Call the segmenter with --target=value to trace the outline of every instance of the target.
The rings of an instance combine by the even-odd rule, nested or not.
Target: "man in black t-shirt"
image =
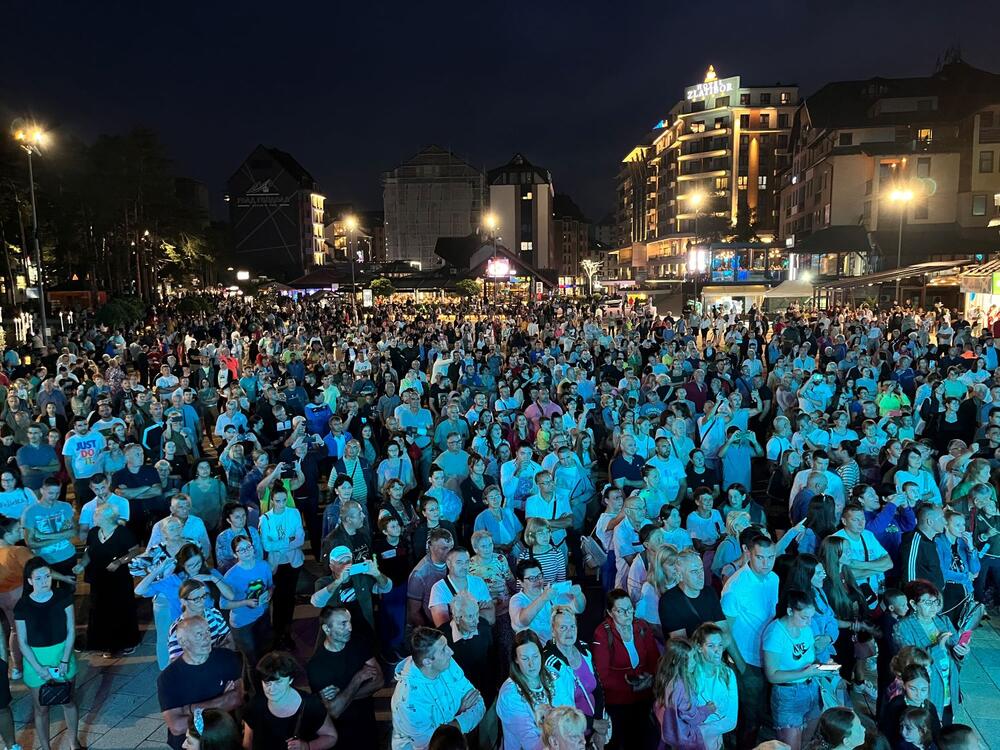
[[[196,708],[215,708],[231,712],[243,703],[242,658],[235,652],[225,648],[213,649],[210,629],[206,620],[200,616],[181,619],[176,630],[178,642],[182,649],[182,656],[170,663],[160,674],[157,681],[159,702],[168,730],[167,744],[175,750],[181,750],[188,727],[188,721]]]
[[[320,620],[323,639],[307,666],[307,675],[311,691],[320,696],[331,719],[335,722],[339,736],[338,743],[344,747],[359,747],[369,745],[376,734],[373,694],[384,685],[382,672],[375,658],[371,642],[366,636],[353,633],[350,611],[345,606],[329,605],[320,612]]]
[[[497,692],[498,686],[494,657],[494,644],[492,628],[488,621],[479,615],[479,603],[466,591],[458,591],[449,604],[451,619],[439,627],[453,653],[454,660],[462,669],[474,686],[483,696],[485,702],[490,705]]]
[[[665,638],[675,634],[690,638],[694,630],[705,622],[712,622],[726,628],[726,621],[718,594],[710,587],[705,587],[705,575],[704,564],[699,554],[691,547],[680,552],[678,556],[678,565],[680,569],[680,580],[677,586],[667,590],[660,598],[658,606],[662,630]]]

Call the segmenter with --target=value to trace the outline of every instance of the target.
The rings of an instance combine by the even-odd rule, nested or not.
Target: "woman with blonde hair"
[[[674,587],[678,580],[677,562],[678,558],[678,550],[671,545],[665,543],[656,553],[654,563],[648,572],[646,580],[642,584],[639,598],[636,604],[636,617],[649,623],[653,628],[659,642],[664,640],[659,617],[659,599],[669,589]]]
[[[523,536],[523,544],[518,555],[518,561],[533,558],[539,562],[546,585],[567,580],[567,564],[566,555],[562,548],[555,546],[551,539],[551,530],[547,520],[539,518],[527,518]]]
[[[706,750],[705,740],[701,731],[701,725],[715,711],[715,705],[711,702],[700,704],[696,702],[693,667],[695,649],[691,642],[683,638],[671,638],[667,642],[659,663],[654,683],[654,714],[659,721],[661,746],[665,745],[673,750]]]
[[[739,540],[740,534],[752,524],[749,513],[745,511],[730,511],[726,516],[725,523],[726,533],[716,549],[711,568],[714,575],[724,582],[734,572],[743,553]]]
[[[546,665],[551,670],[567,669],[572,674],[575,688],[574,703],[584,715],[587,723],[586,734],[597,744],[603,745],[611,726],[606,714],[604,692],[598,676],[589,645],[579,639],[578,632],[577,614],[572,608],[560,605],[553,608],[550,620],[552,637],[543,652]]]
[[[549,710],[542,722],[541,746],[547,750],[574,750],[585,747],[586,720],[582,712],[571,706],[559,706]]]

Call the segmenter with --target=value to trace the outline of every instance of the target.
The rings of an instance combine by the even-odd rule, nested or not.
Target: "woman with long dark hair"
[[[856,639],[868,640],[877,633],[877,629],[869,622],[869,611],[864,594],[860,589],[847,563],[849,548],[847,540],[837,536],[828,536],[820,545],[818,557],[826,574],[823,589],[830,607],[837,618],[840,634],[834,646],[837,655],[836,662],[842,665],[841,676],[848,680],[854,680],[855,651]]]
[[[510,666],[510,675],[500,688],[496,703],[496,710],[503,729],[504,741],[504,750],[541,750],[540,707],[545,706],[574,706],[574,685],[571,671],[563,668],[551,669],[544,663],[541,639],[530,629],[515,634]]]
[[[800,553],[816,554],[823,540],[837,530],[836,508],[834,499],[831,495],[819,494],[810,499],[804,522],[804,530],[798,541],[798,549]]]
[[[806,746],[806,750],[854,750],[865,743],[865,729],[860,719],[853,710],[841,706],[825,710],[821,715],[814,734]]]

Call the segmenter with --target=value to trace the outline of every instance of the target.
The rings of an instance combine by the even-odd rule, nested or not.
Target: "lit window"
[[[987,197],[985,194],[973,195],[972,208],[972,216],[985,216],[986,214]]]
[[[787,104],[789,101],[789,92],[783,91],[780,94],[780,104]]]
[[[917,140],[925,143],[929,143],[932,141],[933,133],[932,129],[928,128],[922,128],[918,129]]]
[[[520,248],[522,252],[529,251],[533,250],[533,243],[530,241],[522,241],[520,244]]]
[[[762,190],[767,188],[767,175],[758,175],[758,188]]]
[[[746,190],[748,187],[748,177],[745,175],[739,175],[737,178],[737,186],[739,190]]]
[[[533,199],[533,195],[531,191],[528,191],[523,197],[522,195],[522,200],[531,200]]]

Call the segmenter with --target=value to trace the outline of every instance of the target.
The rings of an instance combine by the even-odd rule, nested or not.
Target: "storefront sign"
[[[278,192],[272,180],[268,179],[256,183],[247,190],[245,195],[236,197],[236,205],[240,207],[267,207],[272,208],[285,207],[290,204],[291,196],[285,196]]]
[[[685,88],[685,99],[688,101],[701,101],[712,96],[720,96],[731,95],[739,89],[740,85],[740,76],[708,81]]]
[[[997,285],[998,281],[997,274],[993,274],[993,277],[964,275],[960,276],[960,288],[963,293],[974,294],[981,294],[996,293]]]

